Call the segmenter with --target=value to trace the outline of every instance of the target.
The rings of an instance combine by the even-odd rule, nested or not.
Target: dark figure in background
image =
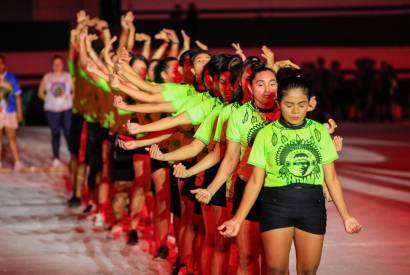
[[[329,70],[325,68],[325,60],[322,56],[317,59],[317,67],[313,75],[313,90],[315,93],[317,98],[318,106],[320,106],[321,110],[320,114],[319,121],[325,121],[331,117],[333,111],[331,107],[331,101],[329,93]]]
[[[192,2],[188,4],[188,8],[186,14],[185,25],[185,29],[190,35],[193,41],[199,39],[198,34],[198,10],[196,4]]]
[[[173,29],[178,32],[182,30],[183,29],[184,13],[184,12],[180,4],[175,4],[174,8],[171,12],[170,17],[172,24],[172,29]]]
[[[315,83],[316,79],[316,68],[315,63],[311,62],[304,62],[301,64],[301,68],[302,74],[307,81],[308,81],[313,88],[317,85]],[[308,113],[308,118],[320,121],[323,119],[323,106],[318,104],[317,104],[315,109],[312,111]],[[316,96],[317,96],[317,91],[314,89],[312,89],[312,93]]]
[[[346,112],[346,97],[347,95],[345,91],[345,81],[343,75],[343,73],[340,68],[340,61],[334,60],[331,64],[331,68],[329,74],[329,91],[328,95],[330,100],[331,105],[331,112],[334,118],[339,121],[345,118]]]
[[[380,70],[379,79],[379,88],[378,90],[379,94],[377,98],[378,99],[377,114],[379,120],[384,121],[388,120],[392,121],[396,118],[400,118],[402,115],[402,111],[400,105],[397,104],[395,99],[397,98],[397,78],[394,71],[393,67],[385,61],[382,61]]]
[[[374,67],[376,61],[366,58],[356,60],[357,72],[354,82],[353,87],[355,101],[354,106],[354,110],[350,110],[350,116],[352,115],[355,120],[363,121],[367,121],[372,119],[375,115],[375,107],[377,92],[377,81],[375,72]]]

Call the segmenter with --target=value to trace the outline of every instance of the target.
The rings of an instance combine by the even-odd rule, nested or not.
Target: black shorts
[[[69,145],[69,149],[70,153],[78,157],[81,138],[82,127],[84,120],[83,116],[80,114],[72,113],[71,124],[69,138],[70,140]]]
[[[150,160],[151,174],[155,172],[160,169],[165,168],[169,168],[170,166],[168,162],[166,161],[161,161],[154,159],[151,158]],[[130,150],[129,151],[132,155],[135,154],[145,155],[149,155],[149,152],[144,149],[146,148],[136,148],[138,149]],[[163,153],[165,153],[168,151],[166,150],[162,150]]]
[[[234,186],[233,202],[232,207],[232,211],[233,215],[235,214],[241,202],[242,198],[246,185],[247,182],[243,180],[238,176],[236,179]],[[259,222],[260,218],[260,199],[261,195],[259,194],[257,199],[246,218],[246,220]]]
[[[109,168],[110,174],[110,179],[113,181],[133,181],[135,177],[133,162],[133,155],[131,151],[124,150],[117,146],[116,141],[116,137],[111,135],[110,140],[110,170]]]
[[[297,184],[292,184],[284,187],[264,187],[262,191],[261,202],[261,211],[260,228],[261,232],[279,228],[294,227],[313,234],[323,235],[326,231],[326,223],[327,217],[322,187],[321,185]]]
[[[172,171],[171,170],[170,181],[170,191],[171,195],[170,212],[174,214],[175,216],[180,217],[181,217],[181,211],[182,213],[181,204],[181,199],[179,190],[178,185],[178,179],[172,175]]]
[[[89,165],[91,169],[96,169],[96,171],[102,171],[102,148],[103,134],[103,130],[99,123],[87,123],[87,135],[86,150],[86,154],[85,163]]]
[[[212,205],[226,207],[227,200],[226,197],[226,183],[224,183],[214,195],[208,205]],[[212,182],[216,175],[220,166],[220,163],[206,170],[204,176],[204,180],[202,186],[202,188],[207,188],[211,182]]]
[[[195,197],[196,196],[189,191],[196,189],[197,188],[195,184],[196,175],[195,177],[195,175],[188,178],[183,179],[183,186],[181,191],[181,195],[186,197],[190,200],[192,201],[196,201]],[[182,161],[182,164],[188,169],[195,165],[196,164],[195,160],[191,160],[193,161]]]
[[[181,195],[187,197],[190,201],[194,202],[194,213],[198,215],[202,215],[202,213],[201,204],[196,200],[195,195],[190,192],[190,191],[195,189],[198,188],[195,183],[196,179],[196,175],[190,177],[183,180],[183,186],[181,191]],[[182,162],[184,166],[188,169],[196,164],[197,162],[196,158],[192,159],[194,160],[188,161],[184,161]]]
[[[170,168],[170,166],[168,162],[166,161],[160,161],[155,159],[151,159],[151,173],[153,173],[160,169],[166,168]]]

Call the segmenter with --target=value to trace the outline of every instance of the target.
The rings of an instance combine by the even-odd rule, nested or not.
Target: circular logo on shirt
[[[65,92],[65,83],[63,82],[53,82],[51,88],[51,93],[53,96],[58,98],[64,96]]]
[[[264,123],[255,123],[249,130],[247,137],[247,142],[249,146],[253,146],[252,145],[255,139],[257,134],[265,125]]]
[[[321,156],[319,150],[313,140],[309,140],[301,139],[298,135],[295,140],[288,141],[279,148],[276,159],[277,165],[281,166],[279,173],[279,177],[286,179],[286,182],[291,183],[307,183],[313,181],[320,176],[320,172]]]

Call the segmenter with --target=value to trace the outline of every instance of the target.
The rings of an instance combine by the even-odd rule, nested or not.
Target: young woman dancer
[[[248,163],[254,167],[252,174],[246,186],[242,200],[236,213],[232,219],[223,223],[218,229],[226,237],[236,236],[240,230],[242,224],[255,202],[262,188],[260,228],[268,274],[284,274],[288,273],[289,253],[292,242],[295,242],[297,258],[297,274],[316,274],[320,261],[326,227],[326,210],[322,187],[323,181],[325,181],[344,224],[347,233],[358,233],[362,227],[350,213],[345,203],[340,182],[337,176],[333,162],[338,158],[333,142],[324,126],[312,120],[306,119],[306,115],[309,109],[310,90],[305,80],[298,76],[282,81],[278,90],[278,102],[281,112],[281,118],[263,128],[258,134],[253,146]],[[254,80],[258,81],[258,75]]]
[[[207,146],[210,153],[201,160],[197,165],[201,165],[205,171],[204,180],[204,184],[214,177],[217,167],[211,167],[218,163],[219,153],[219,146],[213,151],[215,144],[210,142],[213,141],[214,131],[218,116],[223,109],[223,105],[218,105],[205,119],[197,130],[194,136],[195,139],[192,143],[172,152],[162,154],[155,145],[150,148],[151,157],[162,160],[180,160],[197,155]],[[204,271],[214,274],[223,274],[227,272],[229,261],[230,241],[227,241],[215,234],[216,225],[227,217],[226,198],[224,190],[221,190],[220,195],[211,202],[211,206],[204,206],[203,216],[205,225],[205,231],[206,235],[205,239],[205,243],[206,250],[202,257],[207,257],[212,255],[211,260],[212,264]],[[206,67],[214,80],[213,82],[214,86],[209,88],[216,91],[221,95],[224,105],[232,103],[234,93],[242,61],[238,56],[220,55],[213,57]]]

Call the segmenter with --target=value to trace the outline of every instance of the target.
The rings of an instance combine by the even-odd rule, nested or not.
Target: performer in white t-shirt
[[[43,78],[39,86],[38,93],[39,97],[44,100],[44,108],[51,131],[52,135],[53,167],[61,165],[59,154],[60,144],[60,134],[62,130],[68,146],[69,142],[69,130],[71,126],[71,113],[73,98],[73,89],[72,80],[70,74],[64,70],[64,59],[60,56],[54,56],[52,59],[52,71],[46,74]]]

